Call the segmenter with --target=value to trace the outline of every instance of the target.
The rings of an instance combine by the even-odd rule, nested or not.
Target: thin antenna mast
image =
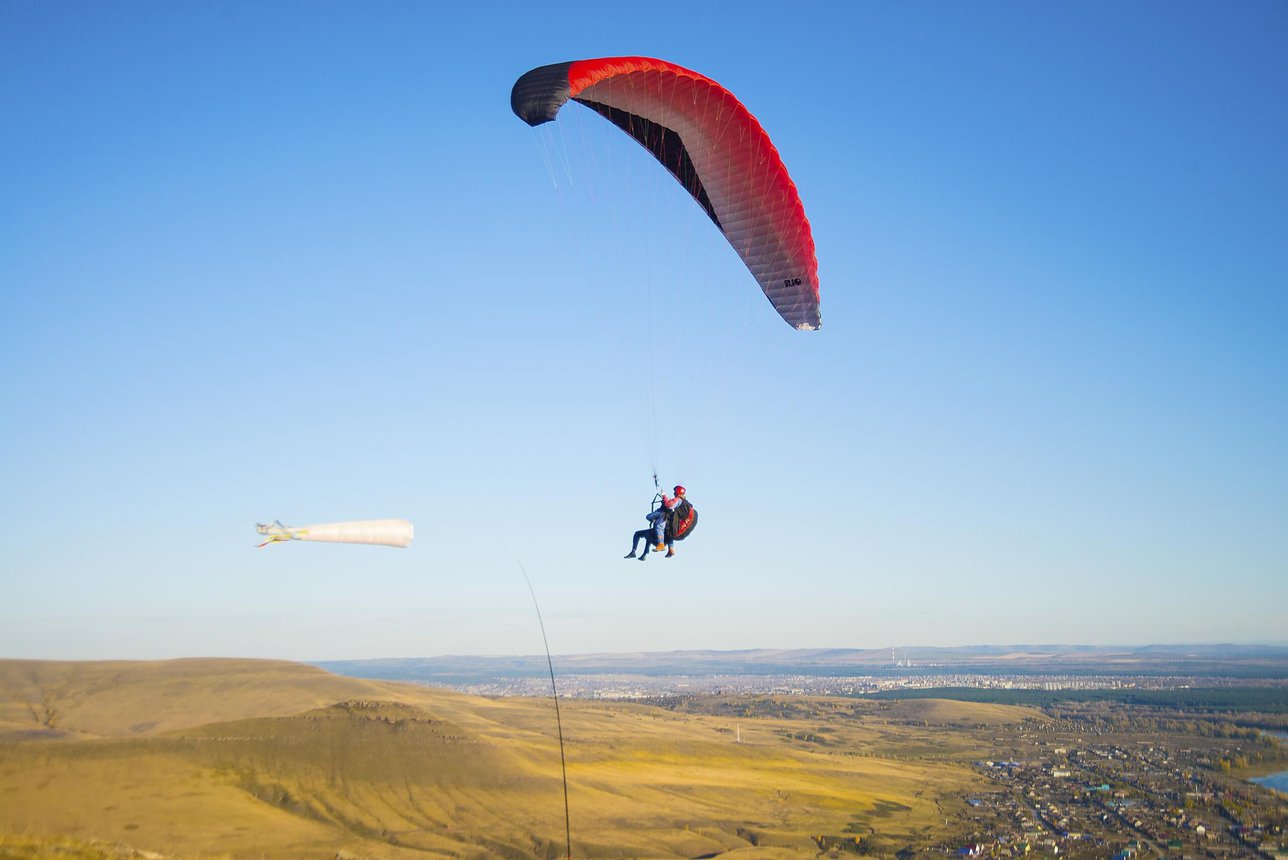
[[[531,595],[538,618],[546,654],[556,715],[561,763],[565,817],[567,856],[568,860],[572,860],[567,776],[565,755],[558,695],[550,652],[538,602],[531,582],[521,562],[520,568]]]

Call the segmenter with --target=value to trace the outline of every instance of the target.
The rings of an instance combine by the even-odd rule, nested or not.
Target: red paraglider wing
[[[561,107],[571,98],[602,115],[636,140],[672,173],[724,234],[784,320],[797,329],[813,330],[821,327],[817,262],[811,230],[799,194],[770,138],[749,111],[728,90],[703,75],[665,61],[640,57],[620,57],[577,61],[540,67],[520,77],[512,91],[512,110],[531,126],[553,120]]]

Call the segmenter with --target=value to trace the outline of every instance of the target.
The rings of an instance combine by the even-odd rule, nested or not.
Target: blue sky
[[[1288,73],[1288,10],[1281,3],[650,4],[551,15],[548,6],[393,3],[7,3],[0,13],[0,656],[87,659],[219,655],[313,659],[539,651],[540,637],[519,566],[534,580],[554,652],[1039,642],[1098,643],[1285,641],[1288,621]],[[703,215],[637,148],[574,104],[541,131],[523,126],[507,106],[513,79],[538,64],[624,54],[658,56],[703,72],[736,92],[773,137],[801,192],[819,250],[824,328],[811,335],[786,328]],[[653,470],[687,485],[703,520],[676,560],[622,561],[630,532],[643,524]],[[411,550],[298,544],[254,550],[256,520],[302,523],[405,516],[418,526]]]

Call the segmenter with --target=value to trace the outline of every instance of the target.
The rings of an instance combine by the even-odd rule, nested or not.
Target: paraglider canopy
[[[673,175],[727,238],[781,317],[796,329],[815,330],[821,325],[817,263],[811,230],[798,192],[769,136],[742,103],[720,84],[698,73],[666,61],[642,57],[617,57],[566,62],[535,68],[519,78],[512,90],[511,103],[514,113],[533,127],[553,120],[566,101],[573,100],[593,110],[641,144]]]

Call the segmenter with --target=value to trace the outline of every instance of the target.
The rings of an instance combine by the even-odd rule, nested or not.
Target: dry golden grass
[[[73,742],[26,739],[0,743],[0,838],[66,839],[181,857],[555,858],[564,852],[563,800],[552,702],[539,699],[485,699],[425,687],[339,678],[309,667],[269,661],[173,661],[155,664],[37,664],[0,662],[0,707],[13,734],[42,726],[41,709],[52,710],[54,726],[77,733]],[[1020,710],[960,703],[898,703],[896,710],[846,700],[798,699],[754,707],[730,700],[739,713],[679,713],[637,704],[563,701],[574,857],[798,857],[819,855],[819,837],[865,841],[880,855],[937,826],[962,794],[978,787],[980,779],[961,763],[977,752],[963,731],[935,737],[896,724],[900,720],[1010,722]]]
[[[151,852],[140,851],[118,843],[96,842],[86,842],[66,837],[55,838],[0,834],[0,860],[164,860],[161,855]]]
[[[56,731],[75,735],[116,736],[145,735],[205,722],[253,716],[288,715],[348,698],[365,698],[382,689],[370,682],[336,676],[314,667],[283,661],[259,660],[186,659],[162,661],[111,661],[91,662],[0,660],[0,732]]]
[[[928,725],[977,727],[992,725],[1014,725],[1024,721],[1043,723],[1051,721],[1039,708],[941,699],[909,699],[888,702],[883,712],[887,718],[923,722]]]

